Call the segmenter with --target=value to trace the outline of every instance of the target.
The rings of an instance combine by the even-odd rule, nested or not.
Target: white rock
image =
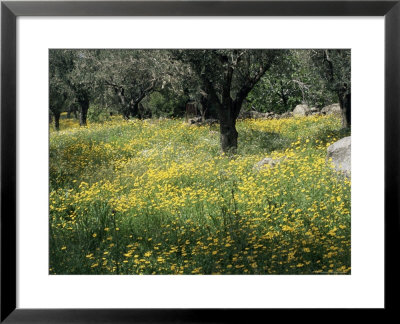
[[[302,104],[296,106],[293,111],[293,116],[297,117],[301,117],[306,116],[309,114],[310,114],[310,107],[309,109],[308,105]]]
[[[352,175],[351,174],[351,136],[343,138],[342,139],[334,143],[327,148],[327,159],[332,159],[332,162],[336,171],[341,172],[348,176]]]
[[[263,159],[256,164],[254,166],[255,169],[259,170],[259,169],[267,166],[272,167],[273,167],[282,161],[286,157],[283,157],[279,159],[274,159],[270,157],[267,157]]]
[[[321,113],[324,114],[328,115],[331,114],[336,114],[340,115],[341,113],[341,109],[339,103],[335,103],[337,104],[332,104],[324,107],[323,109],[322,107]]]

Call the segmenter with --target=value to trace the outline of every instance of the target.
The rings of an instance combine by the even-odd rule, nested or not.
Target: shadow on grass
[[[239,133],[239,144],[241,153],[257,153],[261,150],[267,153],[278,150],[283,150],[289,147],[292,141],[290,138],[284,137],[277,133],[254,130],[251,129],[246,131],[242,130]]]
[[[351,136],[351,129],[349,128],[341,128],[343,129],[331,130],[324,130],[317,133],[314,137],[315,140],[318,140],[325,144],[332,141],[332,138],[341,139],[345,137]]]

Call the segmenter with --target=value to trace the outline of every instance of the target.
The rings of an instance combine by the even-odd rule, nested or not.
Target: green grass
[[[51,132],[50,141],[50,274],[275,274],[350,273],[350,180],[334,173],[325,158],[327,145],[350,133],[340,130],[340,119],[325,116],[277,120],[247,120],[238,122],[239,140],[238,154],[233,157],[221,156],[217,127],[188,126],[180,120],[112,121],[83,128],[62,126],[60,132]],[[265,156],[283,159],[276,167],[257,169],[253,166]]]

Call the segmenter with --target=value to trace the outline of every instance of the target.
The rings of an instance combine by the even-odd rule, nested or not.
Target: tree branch
[[[245,82],[241,89],[238,92],[234,101],[235,113],[235,114],[239,114],[240,109],[242,104],[244,100],[247,96],[249,92],[253,89],[256,84],[271,66],[272,62],[269,62],[265,64],[260,66],[258,73],[252,78],[247,77],[247,82]]]

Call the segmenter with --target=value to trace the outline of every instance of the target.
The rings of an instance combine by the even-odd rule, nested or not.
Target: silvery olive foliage
[[[54,116],[55,128],[59,129],[59,120],[61,112],[66,111],[70,105],[74,103],[75,99],[75,95],[70,83],[72,73],[74,66],[74,59],[71,52],[55,51],[49,50],[49,107],[50,113]]]
[[[313,67],[324,81],[328,88],[336,94],[342,110],[342,123],[345,128],[351,125],[351,49],[323,49],[321,50],[311,50],[310,53],[311,58],[314,64]]]
[[[289,50],[279,57],[279,59],[265,74],[250,93],[247,98],[248,104],[246,108],[262,112],[268,112],[283,113],[287,111],[291,111],[299,104],[306,104],[312,107],[322,108],[324,106],[338,100],[335,93],[328,85],[315,68],[314,63],[311,58],[311,50]]]
[[[292,110],[298,103],[305,103],[311,106],[321,107],[339,100],[345,116],[350,113],[350,96],[351,92],[350,71],[350,50],[288,50],[266,49],[173,49],[169,50],[151,49],[82,49],[77,50],[50,50],[50,110],[57,119],[61,111],[71,111],[76,106],[80,114],[80,124],[85,126],[89,108],[92,109],[88,116],[100,116],[100,110],[104,110],[106,114],[113,111],[127,118],[146,118],[154,116],[183,116],[187,102],[195,104],[203,119],[210,116],[219,119],[222,151],[236,151],[238,135],[235,124],[240,112],[243,108],[264,111],[282,112]]]

